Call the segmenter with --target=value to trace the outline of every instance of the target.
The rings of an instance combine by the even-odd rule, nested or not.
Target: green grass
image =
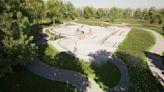
[[[49,58],[54,58],[54,55],[55,57],[58,53],[58,50],[53,47],[52,45],[48,45],[48,46],[45,50],[44,52],[46,56],[49,56]]]
[[[130,83],[129,92],[162,92],[161,87],[161,86],[157,80],[153,77],[148,67],[146,61],[148,61],[144,58],[146,58],[145,52],[150,49],[155,42],[154,35],[153,37],[152,33],[143,30],[137,29],[132,29],[128,35],[125,39],[120,45],[116,53],[116,55],[124,61],[127,67],[129,73],[130,79]]]
[[[117,67],[113,64],[109,62],[105,64],[101,67],[96,67],[92,65],[89,63],[84,62],[83,60],[79,59],[72,55],[68,54],[64,52],[60,52],[60,54],[55,48],[51,48],[51,45],[47,45],[49,46],[43,46],[39,48],[41,49],[40,51],[45,53],[43,53],[41,54],[41,58],[47,63],[53,66],[58,67],[64,69],[66,69],[76,71],[86,75],[95,80],[96,80],[97,83],[101,85],[99,86],[105,90],[112,87],[118,83],[120,79],[120,72]],[[52,58],[50,57],[55,56]]]
[[[78,90],[74,87],[73,87],[70,85],[65,83],[49,80],[45,79],[33,74],[24,68],[19,68],[15,70],[15,73],[9,76],[7,76],[4,78],[0,79],[0,91],[3,92],[78,92]]]
[[[133,26],[145,28],[150,29],[157,32],[163,36],[164,38],[164,31],[162,30],[162,26],[149,24],[144,24],[140,25],[131,25]]]

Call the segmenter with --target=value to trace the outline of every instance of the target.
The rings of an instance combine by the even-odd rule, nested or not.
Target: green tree
[[[29,23],[28,18],[22,15],[22,12],[19,11],[21,7],[20,8],[21,4],[20,0],[7,0],[3,1],[3,11],[0,12],[0,53],[0,77],[2,77],[5,73],[10,72],[12,71],[12,67],[17,65],[21,65],[31,61],[35,59],[37,55],[37,47],[32,42],[33,37],[29,36],[26,35],[24,31],[25,28],[28,27]],[[2,0],[0,2],[1,3]]]
[[[159,10],[159,11],[163,18],[164,18],[164,8],[162,9]]]
[[[142,13],[141,9],[138,8],[135,12],[135,18],[141,19],[142,17]]]
[[[148,17],[148,12],[147,8],[145,8],[142,13],[142,19],[146,20],[150,19],[148,18],[149,16]]]
[[[30,20],[31,21],[35,23],[39,23],[39,21],[45,17],[45,7],[43,6],[45,6],[43,1],[41,0],[25,0],[25,3],[23,5],[23,9],[25,9],[26,13]]]
[[[153,16],[151,21],[150,22],[150,23],[154,23],[161,24],[163,23],[162,16],[163,15],[158,14],[154,14],[154,16]]]
[[[108,9],[103,9],[104,13],[104,17],[108,18],[110,15],[110,10]]]
[[[77,8],[75,9],[76,17],[82,17],[82,10],[80,8]]]
[[[113,23],[116,19],[118,19],[122,17],[122,13],[121,9],[114,7],[110,9],[110,18]]]
[[[128,8],[126,9],[124,9],[123,12],[123,18],[131,18],[132,16],[132,11],[133,13],[132,9]]]
[[[92,7],[88,7],[88,6],[84,8],[84,18],[89,18],[94,16],[94,9]]]
[[[46,3],[46,11],[47,17],[51,19],[53,22],[54,24],[56,19],[57,23],[58,22],[61,20],[63,15],[62,14],[62,6],[63,8],[62,4],[63,5],[62,1],[58,0],[48,0]]]
[[[149,10],[148,14],[150,19],[148,20],[150,23],[154,23],[155,13],[155,7],[151,7]]]
[[[70,2],[68,2],[64,4],[63,9],[63,14],[64,18],[71,19],[76,19],[74,18],[78,15],[76,15],[76,10],[72,3]]]
[[[95,18],[96,16],[96,18],[100,18],[104,17],[105,14],[103,8],[99,8],[96,12]]]

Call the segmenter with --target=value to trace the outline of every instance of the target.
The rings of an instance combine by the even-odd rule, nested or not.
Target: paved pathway
[[[162,85],[164,88],[164,74],[162,74],[162,71],[164,71],[164,67],[162,63],[162,59],[160,55],[161,55],[164,50],[164,38],[158,33],[149,29],[141,28],[139,29],[143,29],[145,30],[153,33],[156,38],[156,42],[152,49],[151,48],[150,52],[147,53],[148,57],[148,61],[147,63],[152,73]]]
[[[63,82],[67,82],[74,86],[78,88],[80,92],[103,92],[103,91],[96,82],[92,79],[91,79],[84,75],[74,71],[61,69],[55,67],[49,66],[50,65],[44,63],[40,61],[38,62],[34,62],[31,64],[29,64],[26,66],[28,70],[29,70],[35,74],[36,74],[47,79],[59,81]]]
[[[110,61],[111,61],[111,63],[115,64],[117,66],[121,73],[121,78],[118,84],[112,88],[106,91],[109,92],[128,92],[129,80],[129,76],[128,71],[125,64],[122,62],[122,60],[114,56]]]

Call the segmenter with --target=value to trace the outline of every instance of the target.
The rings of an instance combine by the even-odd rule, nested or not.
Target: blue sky
[[[164,0],[62,0],[65,1],[69,1],[73,3],[76,7],[92,6],[98,8],[102,7],[100,8],[110,8],[114,6],[116,7],[125,8],[148,8],[152,6],[155,6],[157,8],[164,8]]]

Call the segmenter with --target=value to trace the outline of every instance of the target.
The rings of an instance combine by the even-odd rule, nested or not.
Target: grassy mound
[[[129,92],[163,92],[161,91],[161,87],[160,85],[155,79],[152,75],[147,65],[146,60],[145,52],[151,48],[154,43],[155,45],[155,39],[153,35],[149,32],[143,30],[137,29],[132,29],[121,45],[120,44],[118,51],[117,49],[116,55],[124,61],[128,69],[129,75],[130,75],[130,79],[131,83],[130,82]]]
[[[27,70],[23,68],[18,68],[20,69],[17,69],[15,73],[13,75],[6,77],[2,79],[0,79],[0,90],[3,92],[78,92],[78,90],[74,87],[73,87],[70,85],[65,83],[54,81],[48,80],[40,77],[33,74]]]
[[[86,75],[93,79],[99,84],[101,85],[99,86],[105,90],[112,87],[118,83],[120,79],[120,72],[117,67],[113,64],[109,62],[105,64],[101,67],[96,67],[90,64],[83,61],[83,60],[76,58],[74,55],[66,54],[71,52],[61,52],[59,53],[55,48],[50,45],[46,46],[42,46],[40,51],[45,53],[42,53],[42,57],[41,58],[47,63],[53,66],[65,69],[76,71]],[[43,47],[45,48],[43,51]]]

